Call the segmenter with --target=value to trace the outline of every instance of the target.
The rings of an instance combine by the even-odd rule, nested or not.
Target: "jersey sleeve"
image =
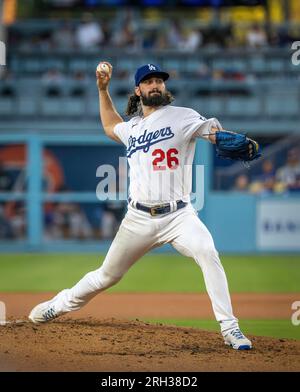
[[[122,142],[123,143],[127,146],[128,138],[128,122],[119,122],[114,128],[114,133]]]
[[[202,138],[207,139],[211,132],[211,128],[214,127],[222,131],[222,127],[219,121],[215,118],[211,118],[207,119],[194,110],[190,109],[183,118],[182,124],[182,128],[185,138],[188,139],[199,137]]]

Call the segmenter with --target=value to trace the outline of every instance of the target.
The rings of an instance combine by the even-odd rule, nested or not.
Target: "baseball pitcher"
[[[59,292],[53,299],[38,305],[30,312],[29,319],[36,324],[46,322],[68,312],[79,309],[97,294],[117,283],[133,264],[146,253],[156,247],[169,243],[183,255],[192,257],[202,270],[207,291],[211,301],[216,320],[220,323],[222,335],[226,344],[240,350],[251,349],[252,345],[249,339],[244,336],[239,327],[238,320],[233,314],[226,276],[210,233],[198,216],[190,202],[190,196],[192,184],[192,171],[186,169],[192,166],[197,138],[202,138],[216,145],[217,155],[247,162],[260,157],[258,144],[245,136],[231,132],[224,131],[216,118],[206,119],[193,109],[171,105],[173,98],[165,83],[169,75],[154,64],[146,64],[136,70],[134,93],[129,98],[127,112],[131,117],[129,121],[124,121],[115,109],[108,90],[112,74],[112,65],[104,61],[105,66],[97,67],[96,76],[99,93],[100,117],[106,135],[116,141],[125,145],[130,169],[130,185],[128,203],[128,210],[113,241],[102,265],[99,269],[88,273],[73,287]]]

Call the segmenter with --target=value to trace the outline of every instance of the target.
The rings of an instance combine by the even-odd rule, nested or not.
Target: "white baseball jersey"
[[[130,170],[130,183],[129,196],[135,201],[150,205],[179,200],[189,202],[192,188],[192,163],[194,158],[196,138],[200,137],[207,138],[212,126],[221,129],[221,125],[216,118],[207,119],[194,110],[189,108],[168,105],[159,108],[145,118],[138,116],[132,118],[128,121],[117,124],[113,131],[125,145],[127,149],[127,154]]]

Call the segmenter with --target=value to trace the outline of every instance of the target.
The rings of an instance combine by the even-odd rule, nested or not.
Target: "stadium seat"
[[[281,72],[284,70],[285,62],[287,62],[283,59],[271,58],[266,62],[266,68],[268,71],[275,72]]]
[[[224,114],[224,97],[201,97],[199,98],[190,100],[187,106],[191,107],[198,112],[206,117],[217,116]]]
[[[118,112],[119,112],[121,116],[125,114],[126,109],[128,100],[127,96],[123,97],[118,97],[114,99],[114,103]]]
[[[12,83],[8,82],[8,83],[4,82],[3,81],[1,86],[0,84],[0,114],[4,115],[8,115],[13,114],[16,100],[16,92],[17,94],[16,86]]]
[[[189,59],[185,62],[184,66],[184,70],[187,72],[195,72],[199,71],[199,69],[203,66],[203,62],[202,62],[197,59]]]
[[[230,64],[230,60],[228,60],[220,58],[214,58],[211,63],[211,67],[213,70],[226,69],[227,69]]]
[[[89,97],[87,101],[86,112],[87,115],[90,116],[99,116],[99,102],[97,97]]]
[[[299,104],[298,95],[289,94],[285,93],[279,94],[271,94],[267,96],[266,101],[266,111],[267,115],[274,116],[294,116],[299,115]]]
[[[176,58],[168,58],[163,61],[162,67],[167,70],[169,71],[173,71],[180,72],[182,68],[182,64],[180,60]]]
[[[121,71],[126,71],[131,72],[140,65],[138,64],[137,64],[136,60],[132,58],[128,58],[124,57],[119,59],[118,60],[117,64],[115,68],[119,70],[117,71],[123,70]]]
[[[29,97],[25,95],[21,95],[18,97],[17,110],[17,114],[21,115],[30,116],[37,115],[39,112],[38,113],[39,96],[37,96],[33,95]]]
[[[0,95],[0,115],[13,115],[15,112],[15,99],[11,97],[8,97]]]
[[[64,100],[64,115],[69,116],[82,116],[85,114],[85,110],[86,106],[85,101],[86,100],[81,97],[66,97]]]
[[[226,100],[226,108],[225,110],[226,114],[236,116],[252,115],[256,115],[260,114],[261,110],[261,100],[257,97],[228,97]]]
[[[265,58],[261,56],[254,56],[249,59],[249,63],[250,69],[248,69],[248,71],[257,72],[264,72],[267,70]]]
[[[61,97],[44,97],[41,99],[40,106],[40,113],[43,115],[65,115],[66,110],[64,105],[65,103],[63,98]]]
[[[87,71],[88,69],[88,64],[87,59],[83,58],[85,59],[76,58],[72,58],[70,62],[69,63],[69,70],[70,72],[83,71]]]

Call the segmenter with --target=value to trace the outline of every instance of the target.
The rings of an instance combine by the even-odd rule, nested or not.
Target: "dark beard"
[[[143,104],[143,105],[152,107],[163,106],[164,106],[170,103],[170,99],[167,95],[166,93],[162,93],[158,95],[151,95],[148,97],[141,95],[141,100]]]

